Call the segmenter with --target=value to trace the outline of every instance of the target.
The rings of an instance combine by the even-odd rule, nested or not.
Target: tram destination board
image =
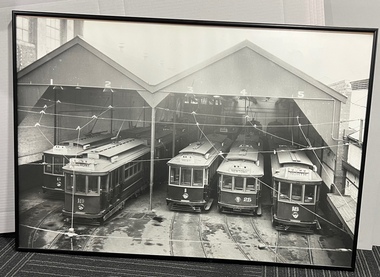
[[[356,255],[362,190],[365,158],[373,80],[377,29],[258,24],[248,23],[104,16],[14,11],[12,17],[16,183],[16,244],[19,251],[104,255],[118,255],[174,259],[189,259],[242,264],[257,264],[353,270]]]

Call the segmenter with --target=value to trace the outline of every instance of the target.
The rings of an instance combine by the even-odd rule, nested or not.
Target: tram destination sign
[[[91,159],[73,158],[70,159],[69,167],[74,170],[90,171],[94,171],[95,169],[95,161]]]

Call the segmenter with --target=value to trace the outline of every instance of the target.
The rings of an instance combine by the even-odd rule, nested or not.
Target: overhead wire
[[[312,151],[320,165],[326,174],[326,176],[327,174],[332,181],[333,179],[329,174],[322,162],[320,160],[318,156],[313,149]],[[351,206],[349,206],[349,205],[344,197],[341,193],[339,189],[333,181],[332,184],[338,193],[342,198],[348,208],[348,209],[352,211],[352,210]],[[311,148],[312,146],[310,142],[307,138],[304,132],[303,131],[301,123],[300,124],[298,117],[297,120],[299,127],[300,130],[305,139],[308,143]],[[353,210],[354,214],[356,214],[356,211],[354,211]]]
[[[42,109],[40,118],[38,122],[35,126],[28,126],[31,127],[38,127],[38,129],[47,141],[53,146],[54,146],[52,142],[45,136],[40,128],[42,127],[49,128],[55,128],[69,130],[78,130],[78,136],[77,138],[79,142],[81,129],[88,125],[92,121],[96,118],[91,117],[68,115],[68,116],[78,118],[90,119],[90,121],[85,124],[81,127],[79,125],[76,129],[72,128],[58,127],[45,126],[40,124],[41,120],[44,115],[50,115],[67,116],[61,114],[52,114],[44,112],[49,107],[45,105]],[[304,149],[302,150],[309,150],[313,151],[322,167],[325,171],[327,173],[318,157],[314,151],[316,148],[312,146],[303,131],[299,122],[299,117],[297,116],[298,125],[280,125],[276,127],[293,127],[298,126],[301,132],[310,146],[306,146],[301,144],[296,144]],[[204,132],[200,127],[200,125],[207,126],[217,126],[214,124],[203,124],[198,122],[196,117],[197,113],[194,111],[190,113],[187,113],[193,116],[195,124],[204,137],[211,143],[216,150],[217,150]],[[292,141],[277,136],[268,132],[262,130],[256,126],[250,121],[248,121],[252,127],[261,132],[267,135],[270,135],[288,142]],[[101,113],[96,119],[109,120],[122,120],[120,119],[99,118],[100,116],[113,107],[108,106],[106,110]],[[237,125],[224,124],[226,125],[217,125],[220,126],[224,126],[228,127]],[[92,107],[96,107],[93,105],[81,105],[83,106]],[[273,188],[263,182],[261,182],[265,185],[274,190]],[[338,228],[343,231],[345,231],[332,223],[334,227]],[[218,152],[224,160],[223,154],[224,153]],[[200,114],[208,117],[211,114]],[[158,161],[161,160],[170,160],[168,159],[154,159]],[[319,123],[322,124],[331,124],[331,122],[327,122],[325,123]],[[36,113],[38,112],[27,111],[23,111],[26,112]],[[179,125],[183,125],[183,123],[174,123]],[[164,111],[170,111],[169,109],[165,108]],[[95,106],[98,108],[105,108],[100,106]],[[232,118],[242,118],[240,117],[229,117]],[[325,148],[329,148],[332,146],[328,146]],[[190,126],[194,124],[189,123]],[[135,107],[128,107],[131,108],[137,108]],[[141,108],[147,108],[145,107],[138,107]],[[311,125],[317,125],[315,124],[308,124]],[[308,126],[305,123],[304,126]],[[324,149],[319,147],[318,149]],[[132,121],[137,121],[135,120],[129,120]],[[273,118],[278,118],[277,116]],[[145,122],[150,122],[149,120]],[[347,206],[349,204],[346,202]],[[53,105],[49,106],[52,107]]]

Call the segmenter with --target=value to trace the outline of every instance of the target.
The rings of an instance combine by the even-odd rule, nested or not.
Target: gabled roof
[[[233,55],[243,49],[247,48],[268,60],[301,79],[313,86],[323,91],[330,96],[342,102],[346,102],[347,97],[343,95],[296,68],[287,63],[251,42],[252,41],[245,40],[230,48],[214,56],[207,60],[184,71],[154,86],[154,92],[161,90],[176,82],[219,61],[229,56]]]
[[[243,41],[232,47],[208,59],[201,63],[179,73],[155,85],[148,84],[147,81],[140,78],[124,67],[88,43],[82,38],[78,36],[54,50],[22,70],[18,74],[19,79],[68,50],[78,44],[103,61],[147,91],[152,93],[164,90],[168,87],[179,82],[185,78],[199,71],[203,70],[225,58],[236,54],[243,49],[247,49],[262,57],[268,61],[276,65],[281,68],[286,72],[290,73],[306,83],[325,93],[331,97],[342,102],[346,102],[347,97],[327,86],[275,56],[247,40]],[[272,74],[272,72],[268,72],[268,74]],[[185,93],[187,91],[180,91]]]
[[[18,78],[19,80],[31,72],[52,60],[75,46],[79,45],[98,58],[133,81],[140,86],[149,91],[152,91],[152,87],[143,80],[107,56],[84,40],[81,36],[76,36],[76,37],[57,48],[31,64],[18,72]]]

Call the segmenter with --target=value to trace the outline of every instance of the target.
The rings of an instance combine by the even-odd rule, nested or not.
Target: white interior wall
[[[0,55],[2,63],[0,63],[0,83],[2,84],[0,92],[0,110],[2,111],[0,119],[0,127],[3,131],[0,137],[0,184],[2,191],[0,198],[0,232],[14,232],[14,163],[13,154],[14,140],[12,98],[13,98],[12,85],[11,27],[11,10],[21,10],[112,15],[123,15],[141,17],[153,17],[176,18],[211,20],[276,23],[324,25],[326,20],[326,25],[345,26],[376,27],[380,26],[379,10],[380,4],[375,0],[368,0],[364,3],[349,0],[312,0],[308,1],[286,0],[270,0],[266,1],[254,0],[244,0],[232,2],[228,0],[211,0],[207,1],[197,0],[164,0],[160,1],[150,0],[49,0],[3,0],[0,4]],[[373,219],[379,209],[373,196],[379,194],[377,187],[375,162],[376,152],[372,150],[367,152],[367,169],[365,175],[365,183],[362,202],[361,225],[366,227],[360,229],[358,247],[362,249],[370,249],[373,244],[380,245],[380,239],[373,235],[380,231],[380,220],[374,221]],[[371,149],[375,149],[376,138],[380,132],[380,128],[372,120],[368,145]],[[373,101],[373,107],[380,101],[380,97],[374,94]],[[371,117],[376,119],[376,115],[373,109]],[[375,83],[375,91],[380,85]]]

